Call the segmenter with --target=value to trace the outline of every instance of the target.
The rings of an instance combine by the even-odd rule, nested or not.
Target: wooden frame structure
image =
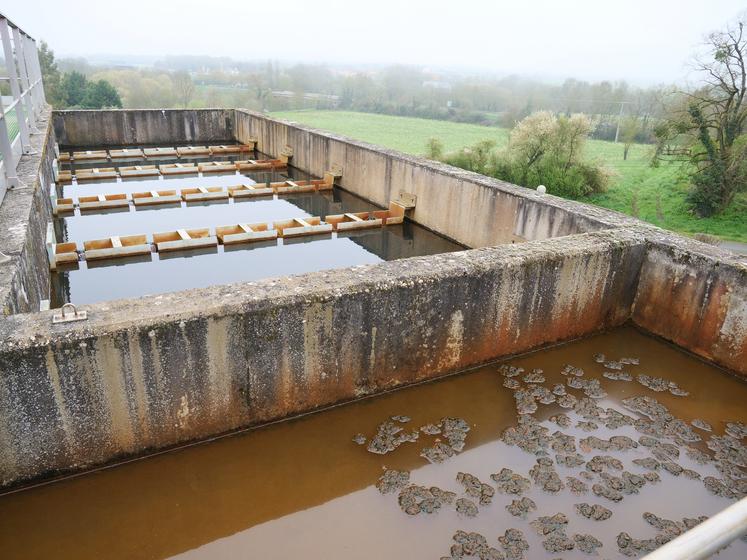
[[[92,260],[114,258],[118,258],[151,253],[151,244],[147,242],[146,235],[131,235],[129,236],[116,236],[83,242],[84,250],[84,255],[87,260]]]

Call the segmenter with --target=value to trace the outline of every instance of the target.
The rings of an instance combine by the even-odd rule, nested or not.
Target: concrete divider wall
[[[303,170],[320,176],[334,164],[342,165],[343,173],[338,185],[383,207],[399,197],[400,189],[418,196],[412,220],[469,247],[482,247],[511,242],[541,239],[618,227],[634,221],[620,214],[548,195],[425,159],[407,155],[294,123],[268,117],[258,113],[236,109],[236,138],[241,141],[255,136],[258,140],[259,149],[266,153],[277,154],[287,145],[293,148],[293,165]]]
[[[36,124],[41,133],[31,135],[32,153],[22,157],[17,168],[20,186],[7,192],[0,208],[0,252],[10,257],[9,261],[0,264],[0,301],[3,315],[39,310],[41,300],[49,299],[50,276],[46,251],[46,229],[52,213],[49,189],[55,183],[52,165],[54,157],[54,136],[51,125],[51,111],[46,111]]]
[[[545,241],[452,253],[274,280],[216,287],[89,306],[86,322],[52,326],[49,312],[7,317],[0,329],[0,484],[7,485],[88,466],[309,411],[407,384],[441,376],[487,360],[619,325],[629,318],[645,248],[642,236],[617,230]]]
[[[173,145],[189,143],[229,141],[233,139],[234,123],[234,109],[157,109],[149,110],[67,110],[54,112],[54,127],[57,140],[60,145],[72,148],[79,147],[102,147],[128,145],[168,144]]]
[[[671,234],[651,232],[649,236],[650,243],[642,267],[632,318],[637,325],[715,363],[747,376],[747,264],[725,251]]]

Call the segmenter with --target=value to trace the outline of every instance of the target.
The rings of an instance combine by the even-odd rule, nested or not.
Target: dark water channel
[[[451,546],[465,537],[456,531],[475,532],[485,538],[484,553],[507,553],[499,539],[510,529],[518,529],[529,548],[523,554],[524,559],[589,558],[580,548],[600,543],[597,558],[623,558],[645,539],[667,540],[698,516],[711,516],[727,506],[744,491],[745,435],[747,384],[629,327],[448,378],[245,433],[0,498],[0,548],[4,559],[170,558],[199,559],[474,558]],[[375,485],[387,469],[400,471],[416,487],[382,494]],[[575,504],[599,505],[612,515],[604,521],[580,516]],[[738,540],[717,557],[723,560],[747,558],[747,544]],[[524,497],[534,503],[524,517],[512,515],[506,507]],[[538,519],[560,513],[553,531],[540,537]],[[573,550],[545,551],[544,540],[552,547],[573,544]],[[436,458],[438,447],[446,460],[433,464],[422,455]],[[526,410],[537,409],[519,421],[517,402]],[[509,544],[518,544],[519,533],[509,533]],[[622,358],[636,358],[641,364],[619,363]],[[358,432],[365,440],[361,446],[352,440]],[[507,364],[525,369],[521,372],[500,367]],[[474,475],[483,485],[469,486]],[[382,435],[370,443],[383,423]],[[454,493],[441,495],[431,487]],[[594,359],[603,352],[605,364]]]

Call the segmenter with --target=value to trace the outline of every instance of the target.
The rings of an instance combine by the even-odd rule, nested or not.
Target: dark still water
[[[523,559],[590,558],[581,548],[596,548],[598,558],[625,559],[634,546],[650,547],[653,539],[666,540],[701,516],[712,516],[743,494],[747,384],[629,327],[414,387],[99,472],[0,497],[0,547],[3,559],[263,559],[447,559],[462,531],[478,533],[488,547],[505,554],[504,545],[526,541]],[[738,540],[717,556],[721,560],[747,559],[747,544]],[[576,504],[594,505],[598,521],[581,514],[592,510]]]

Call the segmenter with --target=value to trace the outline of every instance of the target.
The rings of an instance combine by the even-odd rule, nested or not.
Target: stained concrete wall
[[[641,235],[609,231],[547,241],[467,251],[252,283],[231,285],[89,306],[89,320],[52,327],[49,312],[8,317],[0,326],[0,481],[3,485],[110,461],[117,458],[262,423],[454,372],[470,365],[621,324],[629,317],[645,247]]]
[[[649,246],[643,264],[632,318],[636,324],[708,360],[747,376],[747,264],[726,251],[666,233],[651,231],[648,236]]]
[[[51,125],[50,111],[46,111],[36,123],[40,133],[31,135],[32,153],[21,158],[17,170],[19,186],[7,192],[0,208],[0,252],[12,258],[0,265],[0,300],[3,315],[14,313],[38,311],[41,300],[49,299],[50,278],[46,250],[46,229],[52,213],[49,189],[54,183],[52,164],[54,157],[54,137]]]
[[[340,186],[381,206],[387,207],[390,201],[398,198],[401,190],[417,195],[417,205],[411,217],[414,221],[469,247],[482,247],[517,241],[535,240],[618,227],[636,221],[621,214],[548,195],[541,195],[535,191],[435,162],[344,137],[246,110],[236,110],[236,138],[241,141],[256,136],[259,149],[265,153],[278,154],[286,145],[293,148],[293,165],[319,177],[334,164],[342,165],[344,175],[337,181]]]
[[[155,144],[166,144],[175,145],[191,143],[228,141],[233,139],[234,123],[234,109],[204,109],[190,110],[168,109],[154,110],[76,110],[54,111],[54,127],[57,139],[60,145],[71,148],[80,147],[102,147],[128,145],[133,146]]]

